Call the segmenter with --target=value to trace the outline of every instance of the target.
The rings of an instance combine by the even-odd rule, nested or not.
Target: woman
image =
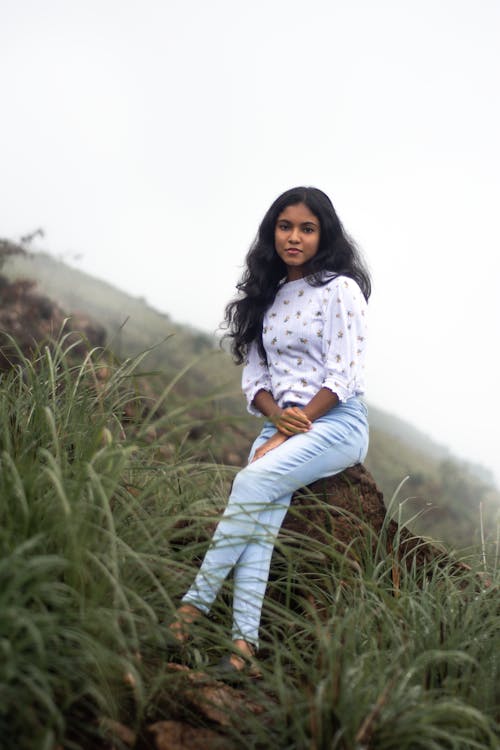
[[[259,623],[274,542],[295,490],[364,460],[368,445],[367,409],[359,398],[364,392],[364,363],[366,344],[366,304],[371,291],[369,275],[352,240],[347,236],[326,193],[312,187],[298,187],[284,193],[273,203],[264,218],[246,260],[246,269],[238,288],[240,296],[225,308],[235,362],[244,364],[242,384],[250,412],[267,419],[251,450],[248,465],[235,477],[229,501],[196,579],[182,600],[170,632],[178,642],[187,641],[189,625],[203,613],[207,614],[226,576],[234,567],[233,634],[234,652],[223,659],[219,669],[228,672],[251,671],[252,658],[258,646]]]

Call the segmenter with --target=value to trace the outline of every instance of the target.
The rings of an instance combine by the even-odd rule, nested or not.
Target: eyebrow
[[[300,226],[304,226],[308,225],[316,227],[320,225],[312,221],[305,221],[300,223]],[[283,218],[278,218],[277,223],[288,223],[288,224],[292,223],[289,219]]]

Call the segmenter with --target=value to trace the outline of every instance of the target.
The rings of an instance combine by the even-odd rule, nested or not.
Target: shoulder
[[[364,296],[358,283],[353,279],[344,275],[338,275],[333,277],[325,283],[325,288],[329,289],[330,293],[337,292],[337,297],[345,297],[363,300],[365,303]]]

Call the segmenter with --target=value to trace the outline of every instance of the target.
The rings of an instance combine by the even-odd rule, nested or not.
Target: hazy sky
[[[500,195],[500,0],[247,0],[0,0],[0,234],[14,239],[40,226],[48,233],[40,246],[140,297],[178,320],[214,331],[233,292],[246,251],[269,204],[282,191],[297,184],[313,184],[329,193],[345,226],[363,248],[373,274],[368,401],[409,420],[460,455],[490,467],[500,481],[500,361],[498,329],[500,322],[500,236],[498,203]]]

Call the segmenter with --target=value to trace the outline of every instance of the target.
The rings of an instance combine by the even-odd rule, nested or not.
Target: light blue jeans
[[[242,639],[257,646],[261,612],[275,540],[288,509],[294,491],[316,480],[339,473],[346,468],[364,460],[368,447],[367,408],[358,398],[351,398],[347,402],[339,404],[314,422],[310,431],[296,435],[240,471],[235,477],[228,503],[193,585],[182,599],[182,603],[190,603],[207,614],[227,575],[234,567],[233,614],[233,640]],[[250,462],[258,447],[275,433],[276,429],[272,423],[266,422],[261,432],[254,442],[249,457]]]

